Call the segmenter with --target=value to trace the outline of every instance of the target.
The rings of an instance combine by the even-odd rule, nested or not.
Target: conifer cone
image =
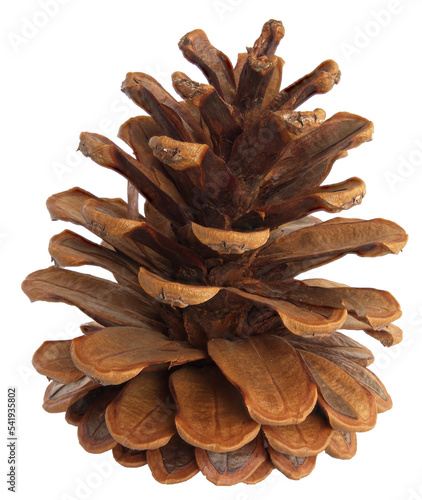
[[[203,30],[192,30],[178,44],[185,57],[201,69],[209,83],[197,83],[179,71],[172,75],[174,89],[183,100],[177,100],[154,79],[143,73],[128,73],[121,90],[148,114],[129,119],[121,128],[118,136],[133,149],[134,157],[100,134],[81,133],[80,151],[95,162],[124,176],[128,181],[128,201],[100,198],[78,187],[52,196],[47,203],[52,218],[85,227],[102,240],[100,245],[67,230],[53,237],[48,247],[55,266],[31,274],[22,285],[31,301],[63,302],[78,307],[93,320],[81,326],[83,335],[72,340],[44,342],[32,358],[36,370],[50,379],[43,405],[47,412],[65,412],[66,421],[78,427],[79,442],[88,452],[101,453],[112,449],[115,460],[128,468],[148,464],[155,479],[166,484],[185,481],[200,471],[216,485],[260,482],[275,468],[291,479],[300,479],[313,471],[317,455],[324,451],[335,458],[348,459],[356,453],[356,434],[374,428],[378,414],[391,408],[391,400],[381,381],[367,368],[374,359],[370,350],[337,330],[362,330],[388,347],[400,341],[403,333],[392,323],[401,316],[399,304],[389,292],[368,288],[356,288],[323,279],[297,279],[300,274],[351,253],[366,258],[399,252],[407,242],[407,235],[397,224],[383,219],[365,220],[337,217],[324,222],[309,214],[318,211],[337,213],[362,202],[366,184],[355,176],[339,183],[322,185],[336,160],[372,137],[373,123],[359,116],[341,111],[327,120],[323,110],[295,111],[313,95],[327,92],[341,79],[337,63],[327,60],[309,74],[280,91],[283,60],[274,53],[285,32],[281,21],[269,20],[254,45],[239,56],[234,69],[228,57],[212,46]],[[91,264],[111,271],[113,282],[68,269]],[[146,199],[144,216],[138,210],[139,193]]]

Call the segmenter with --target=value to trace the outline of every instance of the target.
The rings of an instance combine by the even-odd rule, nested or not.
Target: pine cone
[[[133,149],[134,157],[100,134],[82,133],[80,151],[100,165],[116,171],[128,179],[128,200],[99,198],[77,187],[50,197],[47,205],[53,220],[68,221],[88,229],[103,241],[99,245],[67,230],[51,239],[49,250],[56,267],[34,272],[22,285],[31,301],[65,302],[79,308],[94,321],[81,326],[83,335],[71,341],[46,341],[34,354],[33,363],[38,371],[52,380],[45,393],[44,408],[49,412],[66,412],[66,421],[78,427],[79,442],[88,452],[101,453],[111,449],[116,460],[129,468],[148,464],[157,482],[175,483],[187,480],[200,471],[214,484],[258,483],[275,468],[294,480],[312,472],[318,454],[324,451],[336,458],[351,458],[356,450],[356,433],[374,428],[378,413],[389,409],[392,401],[380,380],[366,367],[374,360],[370,350],[337,330],[362,330],[388,347],[400,341],[403,333],[393,323],[401,314],[398,302],[386,291],[353,287],[321,279],[297,279],[298,275],[349,254],[371,257],[400,252],[408,238],[402,228],[386,219],[363,220],[336,217],[325,222],[309,215],[319,210],[335,214],[362,202],[366,184],[357,178],[321,187],[336,160],[372,137],[373,124],[364,118],[343,111],[326,120],[324,110],[294,111],[315,94],[328,92],[341,78],[336,62],[330,60],[280,92],[283,60],[274,53],[285,31],[281,22],[269,20],[252,48],[239,55],[235,69],[224,54],[211,45],[204,31],[194,30],[182,38],[179,45],[185,57],[201,69],[209,84],[197,83],[181,72],[173,73],[173,86],[183,100],[175,100],[154,78],[142,73],[129,73],[121,90],[150,115],[133,118],[121,126],[119,137]],[[112,273],[115,282],[64,269],[84,265],[101,266]],[[145,199],[145,216],[138,214],[139,192]]]

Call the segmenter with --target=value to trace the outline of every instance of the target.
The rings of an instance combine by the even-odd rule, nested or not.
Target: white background
[[[2,498],[60,500],[134,498],[213,499],[217,493],[222,499],[238,500],[292,498],[422,500],[421,417],[422,298],[419,291],[421,242],[419,208],[422,177],[421,83],[422,7],[420,0],[350,0],[255,1],[251,0],[158,1],[50,0],[50,14],[43,14],[42,1],[1,2],[1,172],[0,250],[2,298],[2,375],[0,432],[2,473],[0,488]],[[215,487],[200,474],[186,484],[164,487],[153,480],[147,467],[131,470],[113,464],[111,453],[90,456],[77,444],[76,428],[66,425],[62,414],[49,415],[40,408],[47,381],[31,368],[31,354],[46,339],[74,338],[84,317],[78,310],[61,304],[30,303],[19,287],[26,274],[49,265],[48,238],[64,229],[65,224],[50,222],[44,201],[49,195],[78,185],[100,196],[125,196],[124,180],[75,153],[80,130],[98,131],[114,139],[121,122],[140,112],[119,90],[127,71],[147,72],[171,89],[170,73],[178,69],[203,82],[201,72],[185,61],[176,44],[182,35],[195,28],[205,29],[212,43],[233,59],[256,39],[264,22],[270,18],[281,19],[287,31],[277,53],[286,61],[283,82],[285,86],[315,68],[323,59],[334,58],[342,69],[342,80],[334,90],[307,103],[309,109],[323,106],[329,116],[338,111],[351,111],[375,121],[374,141],[350,152],[349,157],[336,163],[329,182],[359,176],[367,182],[368,193],[362,205],[343,215],[362,218],[385,217],[400,223],[410,234],[410,241],[403,254],[370,260],[351,255],[312,274],[356,286],[367,286],[390,290],[401,301],[404,313],[399,325],[405,330],[405,342],[388,350],[360,332],[355,335],[378,355],[374,368],[392,394],[395,408],[380,416],[375,430],[358,436],[358,455],[348,463],[320,455],[314,473],[297,483],[274,471],[267,481],[256,486]],[[19,433],[18,494],[6,490],[6,387],[18,386]]]

